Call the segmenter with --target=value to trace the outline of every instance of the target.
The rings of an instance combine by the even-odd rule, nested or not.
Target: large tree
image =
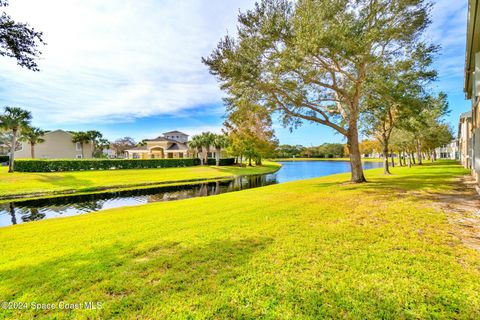
[[[42,143],[46,140],[43,138],[46,132],[38,128],[29,126],[22,130],[22,132],[20,138],[21,141],[24,141],[30,144],[31,156],[32,159],[36,158],[35,157],[35,146],[40,143]]]
[[[6,106],[4,110],[4,114],[0,115],[0,126],[3,130],[11,132],[10,155],[9,160],[9,171],[10,173],[14,172],[14,163],[15,151],[17,144],[17,139],[19,132],[27,128],[30,123],[32,117],[30,112],[26,110],[16,107],[10,107]]]
[[[273,155],[278,144],[272,125],[271,115],[265,107],[259,104],[252,103],[253,99],[226,99],[227,105],[227,119],[224,123],[225,129],[229,137],[232,148],[233,154],[241,159],[244,155],[247,159],[251,167],[253,159],[257,165],[262,165],[262,158]]]
[[[328,126],[346,137],[349,151],[353,182],[364,182],[358,139],[358,121],[361,114],[365,83],[378,65],[386,65],[420,46],[429,47],[420,41],[420,35],[428,24],[429,4],[423,0],[300,0],[294,3],[287,0],[263,0],[252,10],[239,14],[238,39],[226,36],[209,57],[202,59],[222,84],[222,88],[229,94],[235,96],[251,95],[251,91],[256,92],[258,102],[281,114],[284,125],[296,127],[304,121],[313,122]]]
[[[433,57],[438,48],[433,46],[418,45],[415,50],[398,57],[394,56],[387,64],[376,64],[376,68],[368,78],[365,86],[364,113],[361,118],[367,135],[374,137],[381,143],[384,160],[384,173],[390,175],[388,157],[390,151],[389,142],[392,131],[403,119],[414,116],[421,112],[423,108],[427,106],[423,101],[426,95],[425,90],[428,84],[436,78],[436,71],[431,68]]]
[[[101,157],[103,153],[103,148],[107,142],[103,137],[102,133],[96,130],[90,130],[85,132],[86,134],[89,138],[92,144],[92,155],[91,153],[92,158],[95,157]]]
[[[125,152],[125,150],[127,150],[136,146],[136,141],[132,138],[127,136],[116,140],[111,144],[111,148],[115,151],[116,156],[122,155],[123,156]]]
[[[423,106],[420,112],[411,116],[406,119],[402,120],[401,127],[407,131],[413,134],[413,141],[417,157],[418,164],[423,164],[423,151],[427,151],[426,148],[428,148],[427,143],[430,133],[430,129],[442,124],[442,120],[445,115],[449,113],[449,107],[446,93],[441,92],[436,95],[429,95],[424,99],[422,99]]]
[[[17,64],[28,69],[35,71],[39,70],[38,66],[35,60],[41,53],[38,49],[39,44],[44,44],[42,37],[42,33],[37,31],[26,23],[16,22],[5,12],[0,13],[0,56],[14,57],[17,60]],[[0,0],[0,7],[4,7],[8,6],[8,0]]]

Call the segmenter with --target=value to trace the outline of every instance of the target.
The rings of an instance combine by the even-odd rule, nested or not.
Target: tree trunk
[[[200,161],[200,165],[204,166],[203,165],[203,156],[202,152],[203,153],[201,149],[197,149],[197,157],[198,157]]]
[[[250,155],[248,159],[249,160],[249,164],[247,165],[252,166],[252,158]]]
[[[418,165],[422,165],[422,155],[419,142],[417,140],[416,145],[417,151],[417,155]]]
[[[12,138],[11,142],[12,144],[10,149],[9,166],[9,171],[7,172],[11,173],[14,172],[14,160],[15,154],[14,154],[16,147],[17,130],[12,130]]]
[[[220,153],[221,149],[220,148],[216,148],[216,166],[219,166],[220,164]]]
[[[261,157],[257,157],[256,160],[256,165],[262,166],[260,165],[262,165],[262,161]]]
[[[84,143],[82,142],[80,142],[81,147],[81,151],[82,159],[84,159]]]
[[[206,150],[205,155],[205,165],[208,165],[209,154],[210,152],[210,148],[209,146]]]
[[[411,153],[410,155],[407,151],[408,159],[408,167],[411,168],[411,161],[412,163],[411,158]]]
[[[31,158],[34,159],[35,157],[35,144],[31,143]]]
[[[388,150],[388,145],[387,147],[385,143],[384,142],[383,151],[383,162],[384,174],[391,174],[389,170]]]
[[[391,150],[390,154],[391,158],[391,166],[394,167],[395,167],[394,156],[393,157],[393,153]]]
[[[356,183],[362,183],[367,181],[364,176],[359,145],[358,132],[357,125],[355,121],[351,121],[348,133],[347,141],[347,145],[349,152],[350,161],[351,169],[351,182]]]

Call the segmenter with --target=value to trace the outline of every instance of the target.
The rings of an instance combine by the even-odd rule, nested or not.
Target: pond
[[[4,226],[49,218],[74,215],[107,209],[157,202],[177,200],[214,195],[291,181],[323,176],[350,171],[350,166],[348,162],[332,161],[296,161],[294,162],[281,162],[282,167],[279,171],[270,174],[238,177],[230,180],[221,180],[214,182],[184,185],[180,186],[161,186],[124,191],[110,192],[71,196],[61,196],[45,199],[18,201],[13,201],[9,203],[0,204],[0,226]],[[382,167],[382,163],[364,163],[365,169]]]

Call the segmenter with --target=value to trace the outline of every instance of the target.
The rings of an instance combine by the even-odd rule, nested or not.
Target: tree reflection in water
[[[61,196],[54,198],[11,202],[7,204],[0,205],[0,226],[38,220],[65,215],[73,215],[101,210],[103,209],[165,201],[179,200],[196,197],[202,197],[221,194],[223,193],[258,187],[277,183],[276,177],[273,173],[268,175],[252,176],[245,176],[229,180],[222,180],[206,183],[176,186],[169,186],[139,189],[133,190],[70,196]],[[1,215],[9,215],[10,219],[3,219]],[[21,217],[21,221],[17,220],[17,215]]]

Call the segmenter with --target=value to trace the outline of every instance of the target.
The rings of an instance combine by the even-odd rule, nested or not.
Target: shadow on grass
[[[89,187],[93,185],[93,183],[89,180],[84,179],[80,179],[72,175],[58,176],[50,176],[47,174],[43,174],[39,175],[40,179],[38,180],[41,182],[48,183],[55,186],[64,187]]]
[[[328,182],[315,183],[315,187],[322,188],[335,188],[339,191],[356,191],[370,195],[394,197],[399,197],[408,194],[423,195],[425,196],[440,193],[444,193],[455,188],[456,184],[455,179],[464,175],[468,174],[468,171],[457,165],[457,163],[452,161],[446,161],[438,163],[427,163],[421,166],[414,166],[411,168],[401,167],[393,168],[393,175],[384,175],[378,170],[374,173],[367,173],[367,183],[358,184],[350,183],[347,179]],[[401,172],[395,171],[401,168]]]
[[[0,271],[0,275],[2,291],[10,294],[0,297],[4,301],[23,301],[25,297],[41,303],[49,303],[61,301],[92,300],[105,302],[105,309],[101,310],[104,316],[141,309],[146,306],[164,304],[172,307],[178,302],[172,300],[196,296],[215,295],[218,290],[227,288],[241,272],[243,266],[258,252],[265,249],[272,240],[268,238],[249,238],[247,239],[214,241],[204,245],[186,247],[179,242],[163,242],[147,247],[141,247],[141,243],[136,246],[128,243],[92,249],[84,249],[85,253],[67,255],[35,265],[27,265]]]

